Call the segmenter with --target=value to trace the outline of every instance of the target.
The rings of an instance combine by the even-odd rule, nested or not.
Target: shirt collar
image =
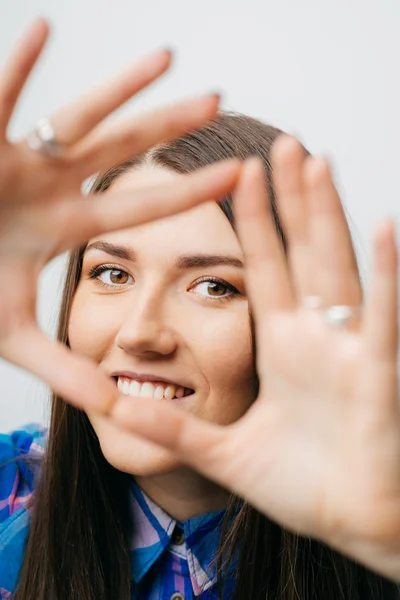
[[[132,515],[134,528],[131,540],[131,560],[133,580],[137,583],[142,579],[169,544],[177,522],[146,495],[134,481],[131,487]],[[216,583],[217,576],[216,567],[213,563],[219,544],[225,509],[189,519],[179,524],[184,533],[189,571],[194,594],[199,595]]]

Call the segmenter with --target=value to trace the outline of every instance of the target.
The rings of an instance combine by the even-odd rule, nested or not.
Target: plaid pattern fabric
[[[213,561],[219,542],[224,511],[210,513],[178,523],[147,497],[133,480],[131,490],[132,514],[135,526],[131,544],[132,596],[136,600],[170,600],[176,592],[182,594],[186,600],[197,598],[201,600],[218,600],[216,581],[216,568]],[[34,480],[44,453],[47,430],[39,425],[27,425],[24,429],[7,434],[0,434],[0,599],[11,600],[17,583],[30,523],[29,501],[34,491]],[[225,586],[224,600],[229,600],[233,593],[234,582],[231,578]],[[36,460],[27,462],[14,460],[23,454]]]

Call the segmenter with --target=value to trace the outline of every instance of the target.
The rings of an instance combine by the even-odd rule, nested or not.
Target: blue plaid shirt
[[[174,594],[181,594],[187,600],[194,597],[204,600],[217,600],[216,571],[213,561],[219,542],[224,511],[210,513],[178,523],[147,497],[133,480],[131,491],[132,508],[135,527],[131,545],[131,561],[136,600],[170,600]],[[22,461],[14,461],[15,456],[25,455],[43,457],[47,431],[42,426],[30,425],[22,430],[0,435],[0,598],[10,600],[16,587],[24,553],[24,549],[30,525],[30,500],[34,491],[34,481],[36,474],[31,466]],[[232,597],[234,583],[231,579],[225,587],[225,600]]]

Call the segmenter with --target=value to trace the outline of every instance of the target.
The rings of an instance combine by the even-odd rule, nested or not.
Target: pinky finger
[[[398,293],[398,273],[399,263],[395,237],[395,228],[392,221],[383,221],[378,227],[374,237],[373,260],[370,294],[367,304],[364,326],[364,331],[366,338],[368,353],[377,359],[387,361],[396,360],[399,340]]]
[[[5,359],[35,375],[48,384],[55,393],[59,395],[67,402],[82,409],[93,410],[106,413],[117,400],[119,393],[114,382],[91,361],[70,351],[68,347],[63,345],[59,342],[53,342],[33,323],[10,334],[3,349],[3,355]]]
[[[25,33],[8,61],[0,73],[0,139],[4,141],[8,124],[20,94],[43,48],[49,33],[49,26],[43,19],[39,19],[32,24]]]

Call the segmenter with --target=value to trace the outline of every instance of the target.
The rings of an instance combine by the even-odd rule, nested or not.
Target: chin
[[[183,463],[177,459],[173,453],[157,445],[142,439],[128,432],[123,431],[111,423],[106,418],[97,416],[93,418],[89,417],[98,437],[102,452],[107,461],[115,468],[121,471],[138,476],[152,476],[166,474],[177,470],[183,466]]]

